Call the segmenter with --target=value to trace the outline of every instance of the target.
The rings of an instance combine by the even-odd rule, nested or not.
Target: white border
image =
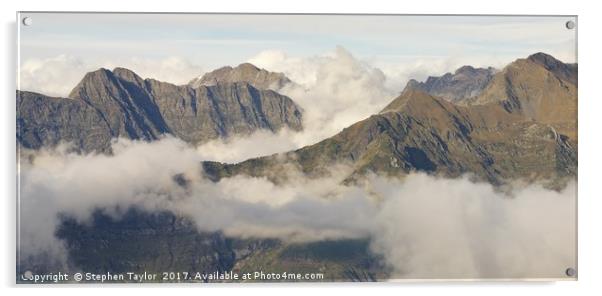
[[[308,0],[300,1],[252,0],[193,1],[171,0],[152,4],[147,1],[102,0],[93,2],[60,0],[46,1],[24,1],[8,3],[4,0],[1,5],[3,37],[3,77],[1,81],[3,93],[1,109],[3,113],[1,156],[2,170],[1,187],[5,190],[2,196],[4,204],[4,234],[1,246],[3,256],[0,280],[6,287],[14,287],[15,259],[15,185],[15,105],[14,101],[16,56],[16,11],[108,11],[205,12],[320,13],[347,13],[460,14],[546,14],[579,15],[579,157],[579,280],[575,282],[541,283],[507,283],[503,282],[487,283],[410,283],[291,285],[262,284],[242,285],[203,285],[211,290],[187,290],[189,285],[177,286],[175,293],[232,293],[271,294],[296,293],[303,294],[319,292],[334,293],[333,287],[337,288],[336,293],[355,294],[364,294],[372,292],[365,289],[380,289],[376,293],[423,295],[456,293],[464,295],[505,295],[517,293],[556,295],[599,294],[601,289],[599,268],[602,264],[600,253],[602,249],[600,233],[596,226],[602,224],[601,194],[597,184],[597,172],[602,166],[599,149],[602,122],[601,95],[598,87],[602,68],[599,57],[602,53],[599,36],[600,20],[602,11],[596,8],[596,1],[528,1],[524,0],[484,1],[459,0],[449,1],[424,1],[398,2],[381,0],[359,1],[344,1]],[[149,286],[161,289],[130,290],[131,285],[117,291],[83,290],[70,287],[52,288],[43,293],[97,293],[102,294],[118,292],[162,294],[168,292],[160,285]],[[43,292],[32,289],[20,289],[5,292],[24,294]],[[119,284],[110,287],[124,287]],[[302,287],[294,290],[289,287]]]

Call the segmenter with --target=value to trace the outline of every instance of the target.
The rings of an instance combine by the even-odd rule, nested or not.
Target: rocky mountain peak
[[[558,78],[569,82],[575,84],[577,83],[577,65],[564,63],[550,55],[545,53],[539,52],[528,57],[527,60],[537,64],[543,67],[547,70],[555,74]]]
[[[474,67],[469,65],[465,65],[457,69],[454,73],[456,75],[462,73],[473,73],[477,70]]]
[[[110,79],[114,76],[112,71],[108,69],[100,67],[99,69],[86,73],[82,79],[81,79],[79,84],[84,83],[82,82],[92,81],[100,79]]]
[[[542,65],[547,65],[548,67],[552,67],[561,63],[563,63],[550,55],[542,52],[538,52],[529,56],[527,59],[535,62]]]
[[[117,84],[118,83],[114,74],[114,73],[109,70],[104,68],[99,69],[91,72],[86,73],[82,79],[73,89],[70,93],[68,97],[78,99],[88,99],[83,96],[86,89],[92,88],[96,88],[96,86]],[[98,91],[102,91],[99,88]]]
[[[200,86],[208,86],[215,85],[219,83],[224,83],[245,82],[249,83],[255,87],[261,89],[270,89],[277,90],[281,88],[285,85],[292,82],[283,73],[271,72],[260,68],[250,63],[244,63],[234,67],[228,66],[222,67],[213,71],[206,73],[202,77],[191,80],[188,85],[194,88],[198,88]]]
[[[243,63],[235,67],[243,71],[253,71],[258,72],[262,70],[256,66],[250,63]]]
[[[406,85],[406,88],[405,86],[404,91],[410,89],[418,89],[420,85],[422,83],[414,79],[410,79]]]
[[[417,105],[427,105],[434,102],[435,99],[433,97],[423,90],[415,88],[406,88],[402,93],[383,109],[380,113],[393,112],[399,112],[407,109]]]
[[[125,81],[131,82],[139,85],[143,84],[144,81],[145,80],[133,71],[129,69],[120,67],[117,67],[112,71],[114,75]]]
[[[413,79],[408,82],[405,89],[419,89],[431,95],[439,97],[452,102],[459,102],[466,99],[474,97],[480,94],[482,90],[486,87],[496,71],[494,68],[477,68],[467,65],[459,68],[453,73],[447,73],[442,76],[429,76],[425,82],[419,82]]]
[[[508,113],[517,114],[529,120],[533,120],[553,126],[556,130],[574,139],[577,138],[575,125],[577,108],[577,65],[566,64],[546,54],[538,53],[525,58],[516,60],[508,65],[493,78],[487,87],[478,97],[466,101],[466,105],[480,105],[497,104],[503,106]]]

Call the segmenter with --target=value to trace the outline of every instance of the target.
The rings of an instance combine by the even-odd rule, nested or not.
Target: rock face
[[[470,66],[464,66],[451,73],[447,73],[441,77],[429,76],[425,82],[419,82],[413,79],[409,81],[406,86],[406,90],[412,89],[421,90],[431,95],[453,102],[458,102],[464,99],[478,96],[491,80],[496,72],[495,68],[474,68]]]
[[[70,92],[69,97],[86,103],[98,111],[111,129],[111,136],[150,140],[155,139],[160,135],[168,132],[169,130],[162,117],[158,107],[144,87],[144,80],[132,72],[122,68],[116,68],[113,72],[103,69],[87,73],[79,84]]]
[[[194,88],[201,86],[210,86],[222,83],[247,82],[256,87],[262,89],[267,89],[278,90],[287,84],[292,82],[284,74],[280,73],[270,72],[264,69],[261,69],[249,63],[244,63],[234,67],[226,66],[205,74],[201,78],[196,78],[189,82],[189,85]]]
[[[25,147],[35,149],[45,146],[52,146],[62,141],[72,142],[82,151],[106,151],[112,138],[121,137],[151,141],[165,134],[172,134],[190,143],[196,144],[217,138],[250,133],[259,129],[275,131],[285,127],[295,130],[302,130],[302,117],[300,108],[289,98],[271,90],[257,88],[247,82],[220,83],[210,86],[200,86],[195,88],[188,86],[179,86],[150,79],[143,79],[130,70],[117,68],[112,71],[101,69],[87,74],[71,93],[68,98],[53,98],[38,94],[22,91],[17,92],[18,109],[17,120],[18,127],[17,140]]]
[[[50,97],[37,93],[17,91],[16,99],[17,113],[17,142],[26,148],[35,149],[55,146],[62,141],[69,142],[86,151],[106,151],[110,148],[111,130],[101,113],[91,106],[80,100]]]
[[[289,98],[271,90],[259,89],[246,82],[222,83],[211,86],[201,86],[197,88],[183,87],[176,87],[167,83],[150,80],[147,84],[150,92],[153,96],[165,121],[170,128],[171,133],[191,143],[198,143],[211,139],[251,133],[256,130],[261,129],[276,131],[286,127],[298,131],[302,130],[302,116],[301,109]]]
[[[430,95],[421,90],[407,89],[378,114],[352,125],[333,137],[284,155],[258,158],[231,165],[208,162],[204,164],[206,174],[215,180],[223,176],[242,174],[268,177],[276,181],[281,181],[292,164],[309,175],[319,176],[335,163],[345,163],[353,167],[348,180],[353,180],[369,171],[394,176],[402,176],[413,171],[421,171],[452,177],[467,173],[471,173],[484,180],[497,185],[515,179],[532,180],[552,180],[550,186],[561,186],[562,180],[576,176],[577,170],[577,153],[576,116],[577,100],[576,85],[563,79],[540,64],[527,59],[521,59],[512,63],[494,77],[482,94],[463,105],[458,105]]]

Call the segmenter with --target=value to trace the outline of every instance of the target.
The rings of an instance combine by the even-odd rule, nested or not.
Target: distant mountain
[[[543,65],[527,59],[518,59],[496,74],[481,95],[464,105],[458,105],[428,94],[421,90],[409,88],[380,112],[345,129],[337,135],[310,146],[278,156],[271,156],[248,160],[238,164],[204,163],[206,175],[216,180],[224,176],[243,174],[268,177],[276,181],[284,180],[291,164],[299,168],[308,175],[319,176],[335,163],[347,163],[353,167],[349,181],[370,171],[393,176],[402,176],[413,171],[422,171],[450,177],[470,173],[493,184],[502,184],[506,181],[519,178],[527,180],[552,180],[550,186],[561,187],[561,183],[554,183],[577,175],[577,139],[576,130],[577,86],[554,73]]]
[[[451,73],[447,73],[442,76],[429,76],[425,82],[421,82],[411,79],[406,86],[406,90],[412,89],[421,90],[431,95],[439,97],[452,102],[457,102],[467,98],[478,96],[490,81],[496,72],[495,68],[474,68],[471,66],[464,66]]]
[[[292,82],[282,73],[270,72],[264,69],[261,69],[249,63],[244,63],[234,67],[226,66],[205,74],[201,78],[196,78],[189,82],[189,85],[194,88],[201,86],[210,86],[222,83],[247,82],[258,88],[265,89],[279,90],[285,85]]]
[[[250,133],[259,129],[275,131],[285,127],[295,130],[302,130],[302,117],[301,110],[291,99],[272,90],[258,88],[247,82],[223,82],[210,86],[179,86],[151,79],[143,79],[131,71],[123,68],[117,68],[112,71],[101,69],[86,74],[80,83],[73,89],[68,98],[53,98],[40,94],[24,91],[17,91],[17,138],[20,144],[27,148],[37,149],[44,146],[53,146],[62,141],[74,142],[78,148],[84,151],[108,151],[111,138],[122,137],[133,139],[153,140],[164,134],[171,134],[195,145],[216,138]]]

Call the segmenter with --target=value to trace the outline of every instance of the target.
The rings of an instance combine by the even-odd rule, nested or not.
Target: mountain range
[[[36,93],[24,91],[17,91],[17,139],[19,144],[26,148],[36,149],[55,146],[61,142],[72,142],[77,150],[85,152],[96,151],[109,151],[111,139],[119,137],[149,141],[157,139],[166,134],[171,134],[189,143],[198,144],[217,138],[248,134],[260,129],[276,131],[284,127],[298,131],[302,129],[302,110],[291,99],[272,90],[257,87],[246,81],[232,80],[228,79],[216,81],[210,85],[186,85],[180,86],[151,79],[143,79],[129,69],[117,68],[112,71],[103,69],[87,73],[66,98],[55,98]],[[259,76],[267,71],[256,68],[252,68]]]
[[[440,77],[430,77],[424,82],[410,81],[401,93],[379,112],[344,129],[337,134],[312,145],[280,154],[255,158],[234,164],[203,162],[203,174],[213,181],[240,174],[265,177],[277,183],[286,182],[292,165],[311,178],[323,177],[335,164],[347,164],[350,169],[344,182],[357,182],[370,173],[402,178],[413,171],[448,177],[470,174],[497,186],[516,179],[544,183],[547,187],[558,189],[577,175],[577,64],[566,64],[545,53],[538,53],[511,63],[502,69],[464,67]],[[82,151],[110,151],[110,139],[120,137],[152,141],[168,133],[195,145],[216,138],[249,133],[261,129],[275,131],[285,127],[295,130],[302,130],[302,110],[293,100],[276,92],[280,87],[292,82],[280,73],[272,73],[249,64],[220,68],[182,86],[142,78],[127,69],[99,70],[87,74],[67,98],[54,98],[26,91],[17,91],[17,138],[21,146],[32,149],[53,146],[62,141],[71,141]],[[206,272],[235,270],[252,271],[258,268],[275,271],[300,272],[326,271],[326,280],[344,280],[361,281],[387,278],[388,271],[379,258],[370,252],[367,239],[327,241],[291,244],[276,240],[258,240],[227,237],[220,233],[198,233],[191,222],[170,213],[147,213],[132,209],[117,221],[98,211],[90,224],[80,224],[66,217],[56,234],[64,241],[73,265],[94,272],[189,270]]]
[[[206,162],[204,166],[208,176],[213,179],[240,174],[269,177],[276,181],[286,178],[286,172],[291,163],[295,165],[308,175],[321,176],[335,163],[345,163],[351,165],[350,180],[370,172],[381,173],[393,176],[402,176],[414,171],[422,171],[449,177],[470,173],[490,183],[500,185],[510,180],[521,179],[532,181],[543,180],[550,181],[550,186],[561,187],[562,180],[573,178],[577,171],[577,85],[576,66],[567,65],[548,55],[539,53],[524,59],[518,59],[494,74],[475,96],[453,85],[438,88],[432,92],[454,93],[457,104],[414,87],[415,82],[410,82],[403,92],[379,113],[346,128],[336,135],[313,145],[286,153],[285,162],[280,154],[248,160],[237,164],[226,164]],[[468,67],[462,67],[456,74],[465,72]]]

